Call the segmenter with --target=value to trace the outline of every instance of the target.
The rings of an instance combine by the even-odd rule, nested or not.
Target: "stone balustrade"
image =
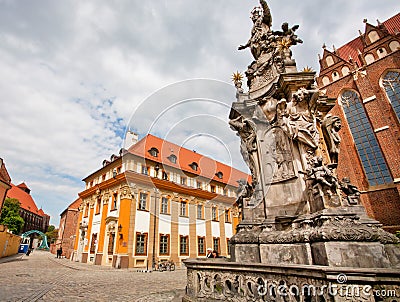
[[[386,269],[375,269],[372,273],[371,269],[357,268],[330,267],[324,266],[247,264],[234,262],[230,262],[226,259],[187,259],[185,263],[187,270],[187,281],[186,294],[182,301],[195,301],[399,301],[400,293],[400,274],[398,270]]]

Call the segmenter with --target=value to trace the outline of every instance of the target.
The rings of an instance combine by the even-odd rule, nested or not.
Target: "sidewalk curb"
[[[23,256],[25,256],[25,254],[23,253],[18,253],[16,254],[0,258],[0,264],[14,261],[18,261],[22,260]]]

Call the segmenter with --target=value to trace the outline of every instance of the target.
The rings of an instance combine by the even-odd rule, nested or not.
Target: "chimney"
[[[124,149],[128,150],[131,146],[135,145],[138,141],[138,134],[137,134],[130,130],[128,130],[126,134],[124,145]]]

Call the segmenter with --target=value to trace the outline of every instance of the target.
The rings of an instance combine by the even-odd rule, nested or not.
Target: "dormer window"
[[[195,171],[199,170],[198,169],[198,164],[196,162],[192,162],[189,166]]]
[[[215,174],[219,179],[221,179],[223,178],[223,173],[220,171]]]
[[[175,164],[176,164],[177,160],[177,157],[173,154],[172,154],[167,157],[169,160],[171,162]]]
[[[158,153],[159,153],[158,149],[154,147],[153,147],[149,150],[148,151],[150,154],[151,155],[154,157],[158,157]]]
[[[119,158],[120,157],[114,154],[112,154],[110,158],[111,163],[112,162]]]

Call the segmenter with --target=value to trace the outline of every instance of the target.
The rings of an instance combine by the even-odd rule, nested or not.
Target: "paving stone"
[[[156,272],[148,273],[138,272],[134,269],[119,269],[72,262],[67,259],[58,259],[52,254],[42,251],[36,251],[29,256],[25,256],[17,260],[0,262],[0,301],[44,301],[48,302],[91,301],[142,301],[180,301],[183,295],[186,283],[186,269],[181,269],[171,272]]]

